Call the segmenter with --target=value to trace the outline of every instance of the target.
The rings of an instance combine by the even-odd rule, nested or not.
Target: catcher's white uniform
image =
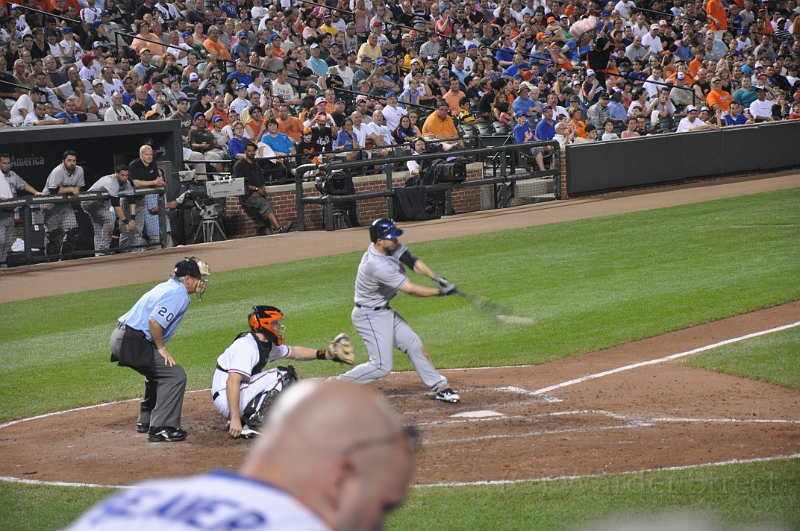
[[[187,478],[155,480],[139,484],[136,488],[122,491],[95,506],[69,527],[68,531],[93,531],[99,529],[123,531],[134,531],[144,529],[168,529],[172,531],[196,531],[200,529],[246,529],[252,531],[327,531],[331,529],[315,514],[285,491],[253,479],[222,471]]]
[[[290,346],[257,341],[252,333],[247,333],[237,339],[218,357],[216,369],[213,379],[211,391],[215,407],[223,417],[230,420],[231,414],[226,393],[226,385],[229,372],[234,372],[242,375],[242,381],[240,385],[239,416],[247,405],[257,394],[274,389],[280,392],[283,388],[281,374],[277,368],[261,372],[266,364],[287,357],[291,352]]]

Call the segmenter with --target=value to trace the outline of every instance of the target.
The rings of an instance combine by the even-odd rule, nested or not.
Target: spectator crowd
[[[0,125],[7,127],[170,119],[181,121],[185,160],[211,162],[221,171],[225,160],[245,159],[245,142],[254,142],[268,176],[280,178],[291,165],[339,151],[346,160],[385,156],[403,144],[413,150],[418,139],[456,140],[469,127],[493,133],[515,133],[518,142],[555,139],[564,144],[800,118],[800,9],[796,0],[766,1],[621,0],[604,3],[590,0],[404,0],[233,0],[213,1],[156,0],[29,0],[24,4],[0,3],[2,53],[0,57]]]

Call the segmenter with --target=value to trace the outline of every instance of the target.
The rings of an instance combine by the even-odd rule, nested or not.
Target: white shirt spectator
[[[237,115],[241,115],[243,111],[251,106],[249,101],[246,99],[242,99],[238,97],[229,104],[229,108],[237,113]]]
[[[685,117],[680,120],[676,132],[678,133],[691,131],[693,129],[707,125],[703,121],[696,117],[694,121],[690,121],[688,117]]]
[[[630,14],[631,10],[636,8],[636,4],[631,0],[619,0],[615,5],[614,9],[620,14],[620,17],[627,21],[630,19]]]
[[[386,126],[391,130],[389,131],[394,131],[399,125],[401,117],[407,114],[405,109],[397,106],[393,107],[390,105],[386,105],[382,110],[384,118],[386,122]]]
[[[283,84],[279,83],[276,81],[272,83],[273,89],[273,96],[282,96],[285,101],[291,101],[297,99],[295,93],[294,89],[289,83]]]
[[[115,77],[113,76],[111,84],[103,79],[104,93],[109,96],[115,92],[124,93],[124,87],[122,81]]]
[[[15,103],[11,109],[11,123],[15,126],[22,126],[26,116],[32,114],[33,112],[34,105],[28,94],[23,94]],[[25,110],[25,115],[21,114],[21,110]]]
[[[664,80],[663,78],[657,78],[652,75],[647,78],[647,79],[643,86],[643,87],[647,92],[650,100],[657,96],[659,91],[663,86]],[[656,83],[662,83],[661,85]]]
[[[379,125],[374,122],[363,126],[363,127],[367,128],[367,135],[375,135],[383,138],[384,142],[389,145],[394,145],[395,143],[394,139],[389,128],[385,125]]]
[[[330,67],[328,71],[329,76],[339,75],[343,82],[345,87],[349,87],[352,85],[354,77],[354,73],[352,69],[346,65],[344,69],[340,69],[337,65]]]
[[[767,118],[771,119],[772,115],[772,108],[773,102],[768,100],[760,101],[757,99],[753,101],[749,107],[749,111],[754,118]]]
[[[23,127],[32,126],[39,120],[33,112],[30,112],[26,117],[23,123]],[[42,119],[42,121],[56,121],[56,119],[46,114]]]
[[[184,43],[180,43],[177,48],[175,47],[168,47],[167,52],[175,58],[177,64],[183,67],[188,66],[188,54],[181,58],[179,57],[183,50],[193,54],[191,47]]]
[[[361,127],[357,128],[354,124],[353,129],[360,147],[364,147],[366,145],[366,141],[368,133],[368,129],[367,124],[362,123]]]
[[[659,54],[663,51],[663,46],[660,38],[658,34],[654,37],[648,32],[646,35],[642,36],[642,46],[646,48],[650,53],[655,54]]]
[[[103,120],[106,112],[112,105],[110,97],[105,93],[101,96],[95,93],[89,95],[98,107],[98,115],[101,120]]]
[[[80,12],[80,16],[82,21],[91,25],[95,20],[99,20],[102,10],[96,7],[84,7]]]

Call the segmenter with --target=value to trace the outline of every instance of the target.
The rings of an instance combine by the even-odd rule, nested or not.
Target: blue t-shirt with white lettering
[[[156,286],[141,297],[133,307],[127,313],[120,317],[119,321],[135,329],[143,332],[149,341],[153,340],[149,324],[150,317],[163,328],[163,340],[165,344],[176,331],[191,301],[190,297],[184,285],[176,279],[171,279]]]

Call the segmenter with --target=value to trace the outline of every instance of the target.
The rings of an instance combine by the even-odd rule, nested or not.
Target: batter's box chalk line
[[[713,418],[666,417],[648,417],[640,415],[626,415],[603,410],[588,410],[579,410],[551,412],[528,415],[508,415],[479,418],[467,418],[451,419],[416,423],[420,427],[447,427],[458,424],[481,422],[489,422],[497,420],[524,420],[535,421],[541,418],[583,415],[598,415],[620,421],[618,425],[559,429],[551,430],[537,430],[521,433],[512,433],[488,435],[440,440],[429,440],[423,439],[423,444],[466,443],[497,439],[523,438],[556,435],[571,433],[587,433],[611,430],[649,428],[661,423],[693,423],[716,424],[785,424],[796,425],[800,424],[800,420],[788,419],[759,419]]]

